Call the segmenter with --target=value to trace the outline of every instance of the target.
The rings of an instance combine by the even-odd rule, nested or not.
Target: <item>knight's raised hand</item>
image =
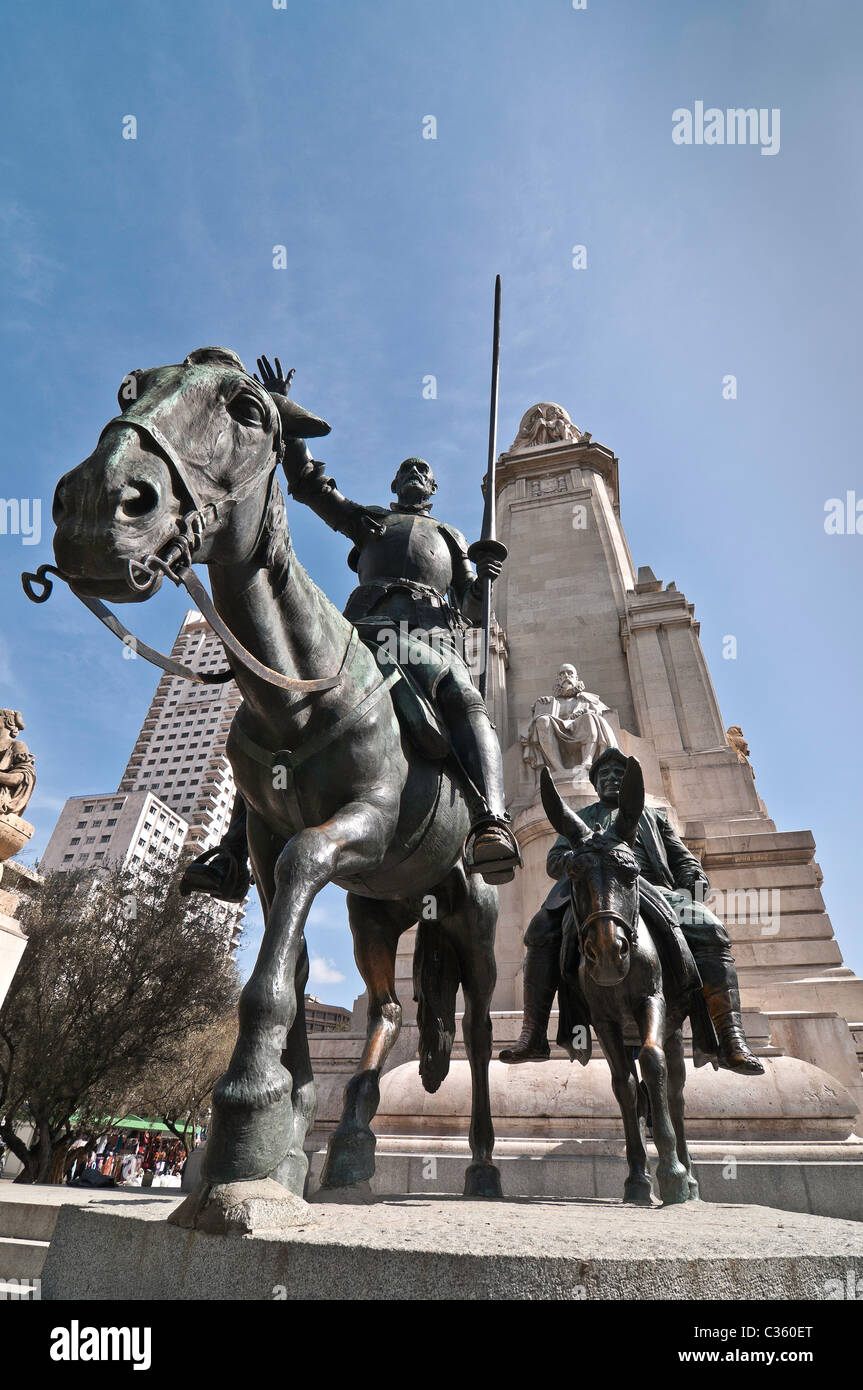
[[[257,359],[257,364],[260,375],[254,374],[255,379],[260,381],[268,392],[288,396],[292,379],[295,374],[295,369],[292,369],[285,374],[278,357],[274,357],[275,367],[272,366],[265,355]]]
[[[315,471],[315,462],[305,439],[292,437],[285,440],[282,462],[291,493],[295,496],[298,486],[302,489],[302,480],[309,480],[313,478]]]

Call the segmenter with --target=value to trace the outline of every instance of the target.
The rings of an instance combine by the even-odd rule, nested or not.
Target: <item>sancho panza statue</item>
[[[482,609],[482,581],[499,577],[501,562],[489,558],[479,562],[477,574],[468,558],[466,539],[453,527],[429,515],[437,485],[430,465],[420,458],[406,458],[399,466],[391,487],[397,498],[388,508],[362,505],[343,496],[326,472],[326,465],[313,459],[304,440],[289,440],[283,460],[291,494],[354,543],[347,562],[360,579],[343,610],[367,643],[401,652],[403,635],[410,634],[410,672],[445,723],[456,758],[464,774],[464,790],[472,822],[464,850],[466,865],[494,884],[509,881],[522,860],[505,807],[502,759],[496,734],[463,655],[463,632],[479,621]],[[239,803],[221,846],[189,864],[184,877],[184,889],[209,892],[221,898],[240,895],[248,889],[243,807]],[[287,394],[289,381],[265,374],[263,383],[271,394]]]
[[[659,906],[674,913],[701,975],[703,994],[719,1041],[721,1065],[743,1075],[763,1074],[763,1066],[748,1046],[741,1019],[738,980],[728,932],[722,922],[703,904],[710,887],[700,863],[675,833],[664,811],[645,805],[639,820],[634,851],[638,864],[643,911],[648,912],[658,894]],[[564,916],[571,900],[565,862],[571,847],[560,835],[547,855],[547,871],[557,882],[525,932],[524,1015],[521,1036],[513,1047],[500,1052],[500,1061],[511,1063],[546,1060],[550,1055],[547,1030],[551,1008],[560,983],[560,958]],[[591,766],[589,776],[600,800],[580,810],[579,817],[593,830],[608,831],[617,814],[620,788],[627,763],[626,755],[616,748],[606,750]]]
[[[542,766],[548,767],[553,776],[591,764],[606,748],[618,746],[615,732],[603,716],[609,709],[598,696],[586,690],[574,665],[566,663],[560,667],[552,695],[541,695],[533,705],[531,721],[526,733],[521,735],[523,759],[538,779]]]

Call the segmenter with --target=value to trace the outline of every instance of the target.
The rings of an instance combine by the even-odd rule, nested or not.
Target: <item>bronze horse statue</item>
[[[380,1071],[399,1033],[402,1012],[395,992],[395,956],[400,935],[419,922],[415,967],[419,1001],[421,1075],[427,1091],[435,1091],[448,1071],[457,988],[464,990],[464,1033],[472,1080],[471,1163],[466,1171],[465,1196],[501,1196],[488,1087],[497,891],[462,865],[462,847],[470,824],[462,791],[446,762],[418,750],[398,724],[389,679],[353,627],[313,582],[293,552],[276,466],[293,444],[330,428],[290,400],[277,406],[261,383],[225,348],[193,351],[183,362],[131,374],[118,397],[123,412],[108,423],[91,455],[60,480],[54,499],[56,573],[118,634],[126,631],[100,601],[133,602],[152,597],[165,575],[186,587],[225,643],[243,699],[226,747],[238,789],[247,805],[250,855],[266,923],[258,957],[240,998],[238,1036],[229,1068],[217,1084],[201,1189],[188,1200],[180,1221],[210,1225],[260,1183],[296,1211],[309,1166],[303,1146],[316,1106],[303,1006],[308,963],[303,927],[316,894],[331,881],[345,890],[357,965],[369,991],[368,1035],[359,1068],[346,1088],[342,1118],[329,1143],[321,1186],[339,1189],[372,1177],[376,1142],[370,1126],[378,1105]],[[208,567],[213,603],[191,569],[193,559]]]
[[[705,1048],[711,1043],[709,1020],[695,1013],[702,1007],[698,972],[681,933],[670,944],[682,968],[673,970],[667,941],[661,949],[641,911],[638,862],[633,851],[645,797],[641,766],[629,757],[620,790],[618,812],[609,834],[595,832],[563,802],[547,769],[541,775],[541,798],[550,823],[572,846],[566,862],[573,897],[561,951],[562,1008],[581,1024],[585,1045],[568,1047],[572,1057],[586,1063],[590,1055],[589,1027],[592,1022],[608,1063],[624,1126],[628,1170],[623,1202],[650,1206],[651,1188],[644,1134],[645,1107],[627,1035],[634,1033],[639,1041],[638,1062],[649,1097],[653,1138],[658,1152],[657,1183],[665,1205],[699,1198],[684,1130],[685,1067],[682,1028],[687,1015],[696,1014],[698,1026],[706,1028]]]

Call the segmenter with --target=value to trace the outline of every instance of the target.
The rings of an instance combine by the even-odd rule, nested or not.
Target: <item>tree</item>
[[[145,1068],[166,1063],[187,1037],[227,1013],[239,994],[236,969],[209,904],[180,897],[170,871],[156,871],[143,880],[119,869],[106,869],[98,875],[55,871],[46,875],[40,893],[22,905],[21,918],[29,942],[0,1013],[0,1134],[25,1167],[18,1181],[48,1182],[54,1153],[74,1137],[73,1117],[112,1114]],[[28,1146],[15,1131],[28,1122],[35,1132]]]
[[[236,1011],[232,1009],[228,1013],[214,1020],[199,1031],[190,1033],[176,1045],[170,1057],[149,1068],[134,1092],[134,1113],[160,1118],[183,1144],[187,1154],[193,1150],[196,1130],[200,1127],[207,1101],[217,1080],[227,1069],[236,1039],[237,1029]]]

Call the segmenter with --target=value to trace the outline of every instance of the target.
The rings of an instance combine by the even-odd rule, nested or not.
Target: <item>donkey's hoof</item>
[[[652,1206],[652,1192],[650,1180],[646,1176],[637,1178],[629,1179],[625,1182],[623,1203],[648,1207]]]
[[[307,1225],[318,1219],[316,1213],[300,1198],[272,1179],[210,1185],[204,1184],[175,1209],[168,1218],[169,1223],[208,1234],[224,1236],[244,1235],[258,1231],[284,1229]]]
[[[368,1181],[375,1175],[375,1136],[369,1128],[350,1130],[343,1133],[335,1132],[330,1138],[320,1184],[321,1189],[344,1188],[362,1182]]]
[[[492,1198],[501,1199],[503,1195],[499,1169],[492,1162],[479,1162],[470,1164],[465,1172],[464,1196],[471,1198]]]
[[[679,1164],[675,1167],[663,1173],[657,1172],[657,1179],[661,1198],[664,1205],[678,1204],[687,1202],[690,1198],[689,1176],[683,1165]]]

